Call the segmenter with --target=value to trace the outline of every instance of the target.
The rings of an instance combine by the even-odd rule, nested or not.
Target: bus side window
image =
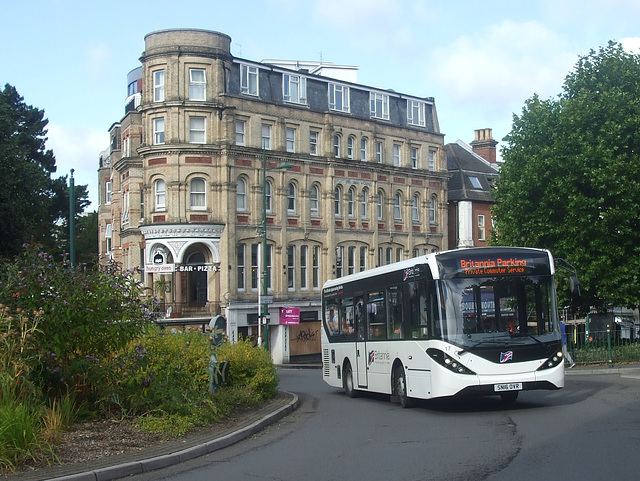
[[[388,318],[390,322],[389,337],[393,339],[399,339],[404,338],[403,306],[402,297],[402,291],[399,286],[392,286],[387,289],[387,294]]]
[[[410,337],[414,339],[424,339],[429,337],[430,329],[429,322],[431,317],[430,313],[429,300],[427,289],[427,283],[424,281],[420,281],[409,286],[411,317],[411,328]]]

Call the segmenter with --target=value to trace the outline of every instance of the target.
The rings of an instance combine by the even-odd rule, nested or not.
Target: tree
[[[2,211],[0,218],[0,257],[15,255],[20,251],[22,244],[33,239],[51,247],[56,243],[55,230],[56,223],[68,216],[68,189],[66,185],[66,177],[51,179],[51,174],[56,172],[55,157],[52,151],[45,148],[48,120],[44,118],[44,111],[25,104],[24,100],[13,86],[6,84],[4,90],[0,91],[0,175],[3,185],[0,191],[0,207]],[[76,206],[81,208],[75,212],[79,215],[87,204],[87,193],[86,186],[79,186],[76,190],[78,200]],[[64,195],[67,195],[67,202],[64,206]]]
[[[498,223],[493,242],[504,245],[511,244],[548,248],[557,256],[565,259],[577,268],[581,283],[583,306],[618,305],[632,307],[640,305],[640,167],[640,56],[625,52],[620,44],[611,41],[607,46],[580,58],[572,72],[568,74],[558,99],[542,100],[536,95],[527,100],[520,116],[514,115],[512,129],[505,139],[507,146],[502,150],[503,161],[495,193],[498,202],[493,211]]]

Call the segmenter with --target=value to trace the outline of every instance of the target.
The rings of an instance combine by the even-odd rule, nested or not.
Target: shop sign
[[[294,307],[281,307],[280,310],[280,325],[298,325],[300,322],[300,308]]]

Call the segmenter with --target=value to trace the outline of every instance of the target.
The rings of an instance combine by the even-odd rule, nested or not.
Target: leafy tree
[[[56,244],[56,224],[68,217],[68,189],[66,185],[66,177],[51,179],[51,174],[56,172],[55,157],[52,151],[45,148],[48,120],[44,118],[44,111],[26,104],[13,85],[6,84],[0,92],[0,177],[4,185],[0,191],[0,204],[3,214],[0,218],[0,256],[12,256],[20,251],[22,244],[32,239],[50,247]],[[78,216],[88,204],[86,186],[78,186],[76,190],[77,197],[76,212]],[[65,194],[67,200],[65,206],[64,199]]]
[[[504,245],[512,244],[548,248],[558,257],[564,258],[577,268],[581,283],[583,305],[601,307],[609,304],[632,307],[640,305],[640,162],[640,56],[625,52],[620,44],[610,41],[607,46],[580,58],[572,72],[567,75],[562,92],[557,99],[542,100],[536,95],[527,100],[520,116],[514,115],[512,129],[505,139],[507,144],[502,153],[504,161],[495,191],[497,228],[493,242]]]

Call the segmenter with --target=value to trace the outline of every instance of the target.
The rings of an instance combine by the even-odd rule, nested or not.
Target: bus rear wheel
[[[394,371],[394,391],[395,395],[399,397],[400,405],[404,408],[409,408],[415,406],[415,400],[409,397],[407,392],[406,379],[405,375],[404,370],[401,366],[397,366]]]
[[[351,398],[354,398],[358,396],[358,392],[355,388],[353,372],[350,363],[347,361],[345,364],[343,371],[343,387],[346,395]]]

